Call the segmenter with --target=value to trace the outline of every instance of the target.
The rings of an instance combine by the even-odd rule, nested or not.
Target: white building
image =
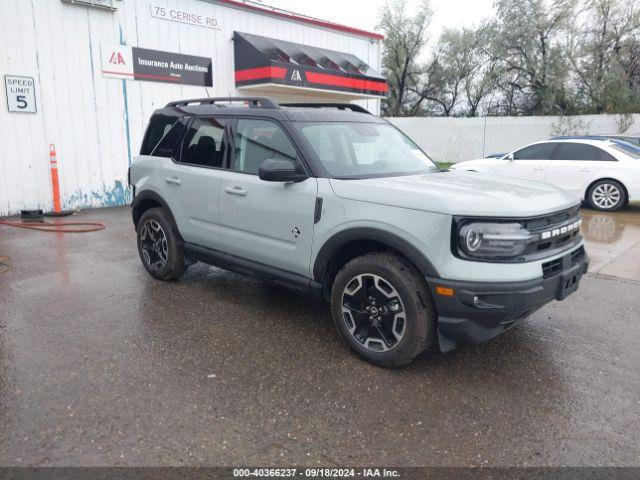
[[[282,101],[337,102],[356,101],[377,114],[387,86],[380,74],[380,35],[276,9],[246,0],[1,0],[0,5],[0,66],[7,103],[0,113],[0,216],[26,209],[53,209],[50,154],[56,152],[62,209],[119,205],[128,203],[127,170],[132,158],[137,154],[146,123],[153,110],[175,99],[266,94]]]

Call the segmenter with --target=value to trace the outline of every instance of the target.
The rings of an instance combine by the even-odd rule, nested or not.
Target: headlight
[[[491,222],[471,221],[458,225],[457,241],[459,252],[462,256],[480,260],[504,259],[517,257],[523,254],[534,237],[531,233],[526,230],[520,223],[503,223]]]

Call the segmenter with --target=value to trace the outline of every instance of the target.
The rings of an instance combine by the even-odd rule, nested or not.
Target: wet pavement
[[[325,305],[260,282],[198,264],[179,282],[161,283],[148,276],[139,262],[128,208],[84,212],[75,219],[105,221],[108,229],[97,233],[58,235],[0,227],[0,255],[11,269],[0,275],[0,465],[449,465],[638,465],[640,457],[640,283],[629,279],[638,278],[640,211],[634,210],[605,215],[585,212],[585,229],[595,273],[584,277],[580,290],[563,302],[552,303],[504,335],[481,346],[464,347],[448,354],[424,354],[407,368],[391,371],[377,368],[358,359],[341,343]]]
[[[582,213],[583,221],[582,231],[587,243],[587,247],[591,260],[590,271],[597,274],[640,281],[640,206],[629,206],[618,212],[607,213],[584,209]]]

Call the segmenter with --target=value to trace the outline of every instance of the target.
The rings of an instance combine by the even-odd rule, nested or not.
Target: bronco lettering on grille
[[[580,219],[572,223],[552,230],[542,232],[540,235],[542,240],[552,238],[572,232],[577,229],[579,229],[582,222],[582,220]]]

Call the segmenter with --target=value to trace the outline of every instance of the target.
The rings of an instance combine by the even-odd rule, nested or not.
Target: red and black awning
[[[354,55],[244,33],[234,32],[235,72],[236,87],[255,87],[265,85],[277,85],[305,89],[324,90],[362,96],[382,97],[386,95],[387,85],[385,78]]]

